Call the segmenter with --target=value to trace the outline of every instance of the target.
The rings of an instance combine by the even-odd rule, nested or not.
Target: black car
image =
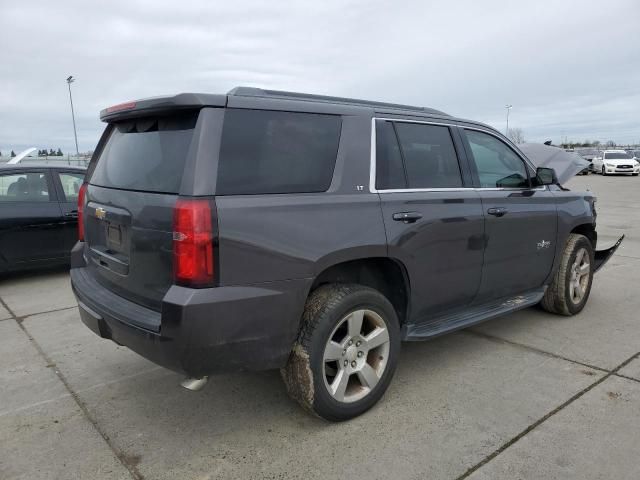
[[[81,167],[26,164],[8,165],[3,163],[0,167],[0,272],[52,266],[69,262],[71,249],[77,240],[77,212],[78,194],[85,177],[85,168]]]
[[[159,364],[192,377],[184,386],[199,387],[209,373],[280,368],[290,395],[315,414],[331,420],[344,420],[362,413],[375,404],[389,385],[398,359],[401,341],[424,340],[538,303],[548,311],[563,315],[579,314],[589,297],[594,273],[616,249],[597,251],[595,199],[591,192],[574,192],[559,186],[552,168],[535,168],[515,145],[492,127],[426,108],[240,87],[225,95],[188,94],[130,102],[105,109],[100,116],[108,124],[92,158],[80,198],[80,240],[72,252],[71,278],[82,321],[97,334],[127,347]]]

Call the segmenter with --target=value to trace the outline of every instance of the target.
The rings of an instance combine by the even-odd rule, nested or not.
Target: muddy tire
[[[579,313],[584,307],[588,299],[592,285],[594,269],[594,255],[592,243],[585,236],[578,234],[570,234],[560,260],[560,264],[552,282],[548,287],[540,304],[543,309],[549,312],[561,315],[569,316]]]
[[[300,334],[286,366],[280,371],[289,395],[309,411],[329,421],[344,421],[360,415],[372,407],[384,394],[394,374],[400,347],[399,321],[393,306],[380,292],[364,286],[353,284],[332,284],[322,286],[311,293],[306,303]]]

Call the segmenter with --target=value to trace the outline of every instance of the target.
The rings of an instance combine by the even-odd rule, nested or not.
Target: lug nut
[[[357,341],[356,343],[356,347],[359,347],[360,346],[362,342],[361,341]]]
[[[356,366],[357,365],[355,361],[353,361],[352,360],[351,365],[354,369]]]
[[[359,358],[363,356],[363,352],[361,351],[360,350],[357,354],[357,355]]]
[[[346,350],[347,349],[343,350],[342,355],[343,356],[347,355],[346,354]]]
[[[348,344],[350,347],[353,343],[353,340],[349,340]]]
[[[348,364],[348,362],[346,359],[344,362],[344,363],[345,368]]]

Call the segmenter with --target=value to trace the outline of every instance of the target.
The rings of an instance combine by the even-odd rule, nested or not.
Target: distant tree
[[[38,156],[40,157],[44,156],[46,152],[44,150],[40,149],[38,151]]]
[[[2,157],[2,154],[0,150],[0,157]]]
[[[56,153],[56,156],[63,156],[63,153],[59,147]]]
[[[508,136],[510,140],[517,144],[520,144],[525,142],[524,134],[522,129],[518,128],[510,128],[508,132]]]
[[[16,156],[15,152],[12,150],[11,151],[11,156],[12,158]]]
[[[616,143],[614,141],[610,140],[606,142],[605,146],[608,147],[616,147]]]
[[[596,140],[592,142],[593,147],[596,147],[600,146],[601,142],[598,140]]]
[[[54,156],[56,155],[54,150],[52,149],[50,149],[48,155],[50,156]]]

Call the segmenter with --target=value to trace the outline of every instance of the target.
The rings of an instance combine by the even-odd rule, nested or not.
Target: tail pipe
[[[181,386],[189,390],[194,391],[198,391],[202,389],[206,384],[208,380],[208,376],[204,376],[200,378],[187,378],[181,382]]]

